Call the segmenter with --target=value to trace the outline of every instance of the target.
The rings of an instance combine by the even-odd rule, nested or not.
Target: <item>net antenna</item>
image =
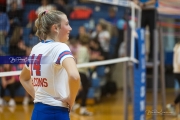
[[[141,29],[141,8],[133,2],[128,0],[124,1],[126,0],[88,0],[90,1],[102,3],[113,5],[119,6],[126,7],[130,8],[131,12],[131,22],[135,24],[134,25],[130,25],[131,29],[130,35],[131,33],[130,44],[130,56],[128,57],[124,57],[120,60],[128,58],[126,59],[128,59],[127,63],[129,61],[134,63],[138,63],[138,61],[135,57],[135,38],[136,38],[140,39],[138,41],[142,39],[143,40],[144,40],[143,35],[140,35],[136,32],[137,28]],[[132,80],[135,78],[126,77],[123,84],[123,91],[124,111],[124,120],[127,120],[128,118],[128,86],[128,79]],[[139,120],[140,119],[139,116],[141,117],[144,116],[144,112],[142,115],[142,111],[138,113],[138,116],[133,113],[134,118],[132,119],[137,120],[135,119]],[[135,99],[133,90],[138,88],[137,87],[131,84],[130,87],[131,85],[132,98]],[[135,104],[133,105],[133,109],[137,108],[139,107],[139,103],[142,103],[141,99],[140,101],[139,99],[137,104]],[[129,69],[127,66],[126,70],[130,70],[134,75],[134,73],[133,69]],[[140,71],[138,75],[136,76],[141,76],[141,75]],[[139,87],[144,87],[141,83],[141,86]],[[139,63],[141,63],[143,60],[141,62],[141,59]],[[137,73],[138,70],[136,70],[136,73]],[[142,44],[141,42],[141,46],[142,48]],[[134,82],[132,81],[131,81],[132,83]],[[136,13],[137,15],[134,14]],[[138,19],[135,19],[136,18]],[[141,71],[142,73],[142,70]],[[137,105],[138,104],[138,107]]]

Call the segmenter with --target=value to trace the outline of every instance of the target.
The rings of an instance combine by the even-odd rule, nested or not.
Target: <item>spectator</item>
[[[90,40],[90,36],[89,35],[86,31],[85,27],[84,26],[80,26],[79,28],[79,32],[76,38],[78,41],[83,41],[85,39]]]
[[[115,7],[110,7],[108,10],[108,15],[109,15],[106,19],[106,21],[110,22],[111,24],[116,26],[117,22],[118,18],[117,20],[116,14],[116,10],[117,11]]]
[[[5,44],[5,40],[8,34],[10,28],[9,19],[6,13],[4,12],[0,9],[0,46],[3,46]]]
[[[128,19],[127,20],[127,15],[123,14],[125,15],[121,18],[117,20],[117,25],[118,35],[118,39],[116,44],[115,45],[115,57],[116,59],[119,55],[118,56],[119,49],[124,40],[124,32],[127,28],[127,23],[126,23]]]
[[[56,8],[52,5],[50,3],[49,5],[49,0],[41,0],[41,6],[38,7],[36,11],[37,16],[40,12],[47,10],[52,10]]]
[[[3,99],[5,95],[5,91],[6,89],[9,90],[10,95],[10,99],[8,105],[11,106],[15,106],[16,104],[15,100],[14,99],[16,90],[21,86],[21,85],[19,81],[19,77],[17,76],[8,76],[6,77],[2,77],[2,81],[1,81],[2,83],[0,89],[1,87],[0,102],[0,106],[4,105],[5,104],[5,100]],[[7,64],[3,64],[3,66],[1,72],[14,71],[16,71],[16,69],[13,65]]]
[[[56,8],[58,10],[64,13],[68,16],[69,16],[67,13],[65,0],[54,0],[54,5]]]
[[[37,43],[39,43],[39,38],[35,34],[36,33],[36,28],[34,24],[32,25],[32,28],[30,34],[29,34],[29,41],[28,41],[28,45],[27,46],[29,47],[32,48],[33,46],[36,45]],[[33,22],[34,23],[34,22]]]
[[[11,4],[14,2],[18,3],[17,4],[17,9],[23,9],[24,7],[24,0],[9,0],[5,1],[8,3],[6,3],[7,7],[7,11],[6,9],[7,13],[11,8]]]
[[[79,68],[78,70],[80,75],[81,81],[81,87],[82,85],[81,89],[82,88],[79,93],[79,94],[76,99],[79,99],[80,97],[81,101],[80,114],[83,115],[92,115],[92,113],[87,110],[86,107],[86,103],[88,92],[90,85],[90,81],[87,76],[88,70],[88,68]],[[80,44],[78,48],[77,57],[77,62],[78,64],[82,63],[86,63],[89,62],[89,49],[88,45],[89,43],[89,39],[83,39],[79,41]],[[79,106],[79,104],[75,104],[73,108],[73,110],[77,109]]]
[[[94,39],[90,41],[90,60],[91,62],[95,61],[99,61],[104,60],[104,53],[101,47],[99,42],[97,41],[99,40]]]
[[[8,15],[10,22],[10,28],[9,35],[11,36],[13,31],[15,27],[15,26],[20,25],[21,25],[23,18],[23,10],[22,9],[18,9],[17,2],[18,1],[12,1],[10,5],[11,5],[10,8],[10,9],[7,14],[8,14]]]
[[[57,5],[57,10],[61,10],[60,11],[62,10],[67,16],[69,18],[71,12],[72,12],[74,8],[71,4],[67,4],[69,3],[68,0],[58,0],[54,0],[54,2],[56,5],[55,6]],[[56,3],[55,3],[56,1],[58,2]],[[59,3],[60,6],[58,6]],[[61,7],[62,5],[63,7],[64,8]]]
[[[180,42],[179,42],[175,45],[174,50],[173,65],[173,70],[175,78],[178,82],[180,86]],[[175,115],[176,115],[176,107],[177,105],[180,101],[180,93],[179,93],[174,100],[175,101],[171,104],[167,104],[167,106],[166,106],[171,113]]]
[[[10,55],[22,56],[29,55],[29,53],[30,49],[26,46],[25,45],[22,39],[22,37],[23,29],[19,26],[17,26],[14,30],[11,38],[10,39],[10,44],[9,49]]]
[[[110,39],[110,35],[109,30],[108,32],[106,28],[107,26],[106,25],[101,23],[102,24],[99,23],[96,27],[96,32],[95,30],[92,34],[92,38],[95,39],[97,39],[100,43],[101,47],[103,50],[105,57],[105,59],[108,59],[109,57],[109,47]]]
[[[138,4],[142,9],[141,25],[143,29],[144,28],[145,30],[146,26],[149,26],[150,36],[150,48],[149,52],[150,50],[148,57],[149,61],[152,62],[153,58],[153,54],[154,38],[154,30],[156,29],[156,25],[157,17],[156,19],[157,12],[156,7],[158,7],[158,0],[134,0],[134,2]]]
[[[90,41],[89,47],[90,49],[90,62],[99,61],[104,60],[105,56],[103,51],[101,47],[99,42],[97,41],[99,40],[93,39],[91,40]],[[94,72],[95,70],[96,72],[96,66],[92,66],[90,69],[90,79],[92,79],[92,75]]]

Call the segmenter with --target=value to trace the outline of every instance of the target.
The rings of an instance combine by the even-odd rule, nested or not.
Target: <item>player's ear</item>
[[[51,31],[56,32],[54,33],[59,33],[59,29],[58,25],[54,24],[51,26]]]

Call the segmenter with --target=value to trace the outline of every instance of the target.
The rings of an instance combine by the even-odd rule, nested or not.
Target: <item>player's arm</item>
[[[80,86],[80,78],[79,73],[77,69],[76,64],[73,58],[71,57],[67,57],[69,58],[64,59],[62,63],[63,67],[66,69],[68,76],[69,80],[69,84],[70,94],[68,100],[67,99],[70,109],[70,111],[73,105],[74,105],[75,99],[79,90]]]
[[[19,78],[22,85],[29,94],[34,98],[35,96],[35,92],[33,87],[31,77],[29,68],[28,70],[27,67],[24,66],[24,67],[21,73]]]

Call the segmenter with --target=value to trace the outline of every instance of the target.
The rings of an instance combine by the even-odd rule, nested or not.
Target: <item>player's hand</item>
[[[80,86],[79,91],[81,91],[83,89],[82,86]]]
[[[69,97],[65,99],[60,100],[63,102],[68,104],[69,111],[71,111],[74,104],[74,100],[73,102]]]
[[[73,106],[74,105],[68,105],[69,109],[69,111],[71,111]]]

